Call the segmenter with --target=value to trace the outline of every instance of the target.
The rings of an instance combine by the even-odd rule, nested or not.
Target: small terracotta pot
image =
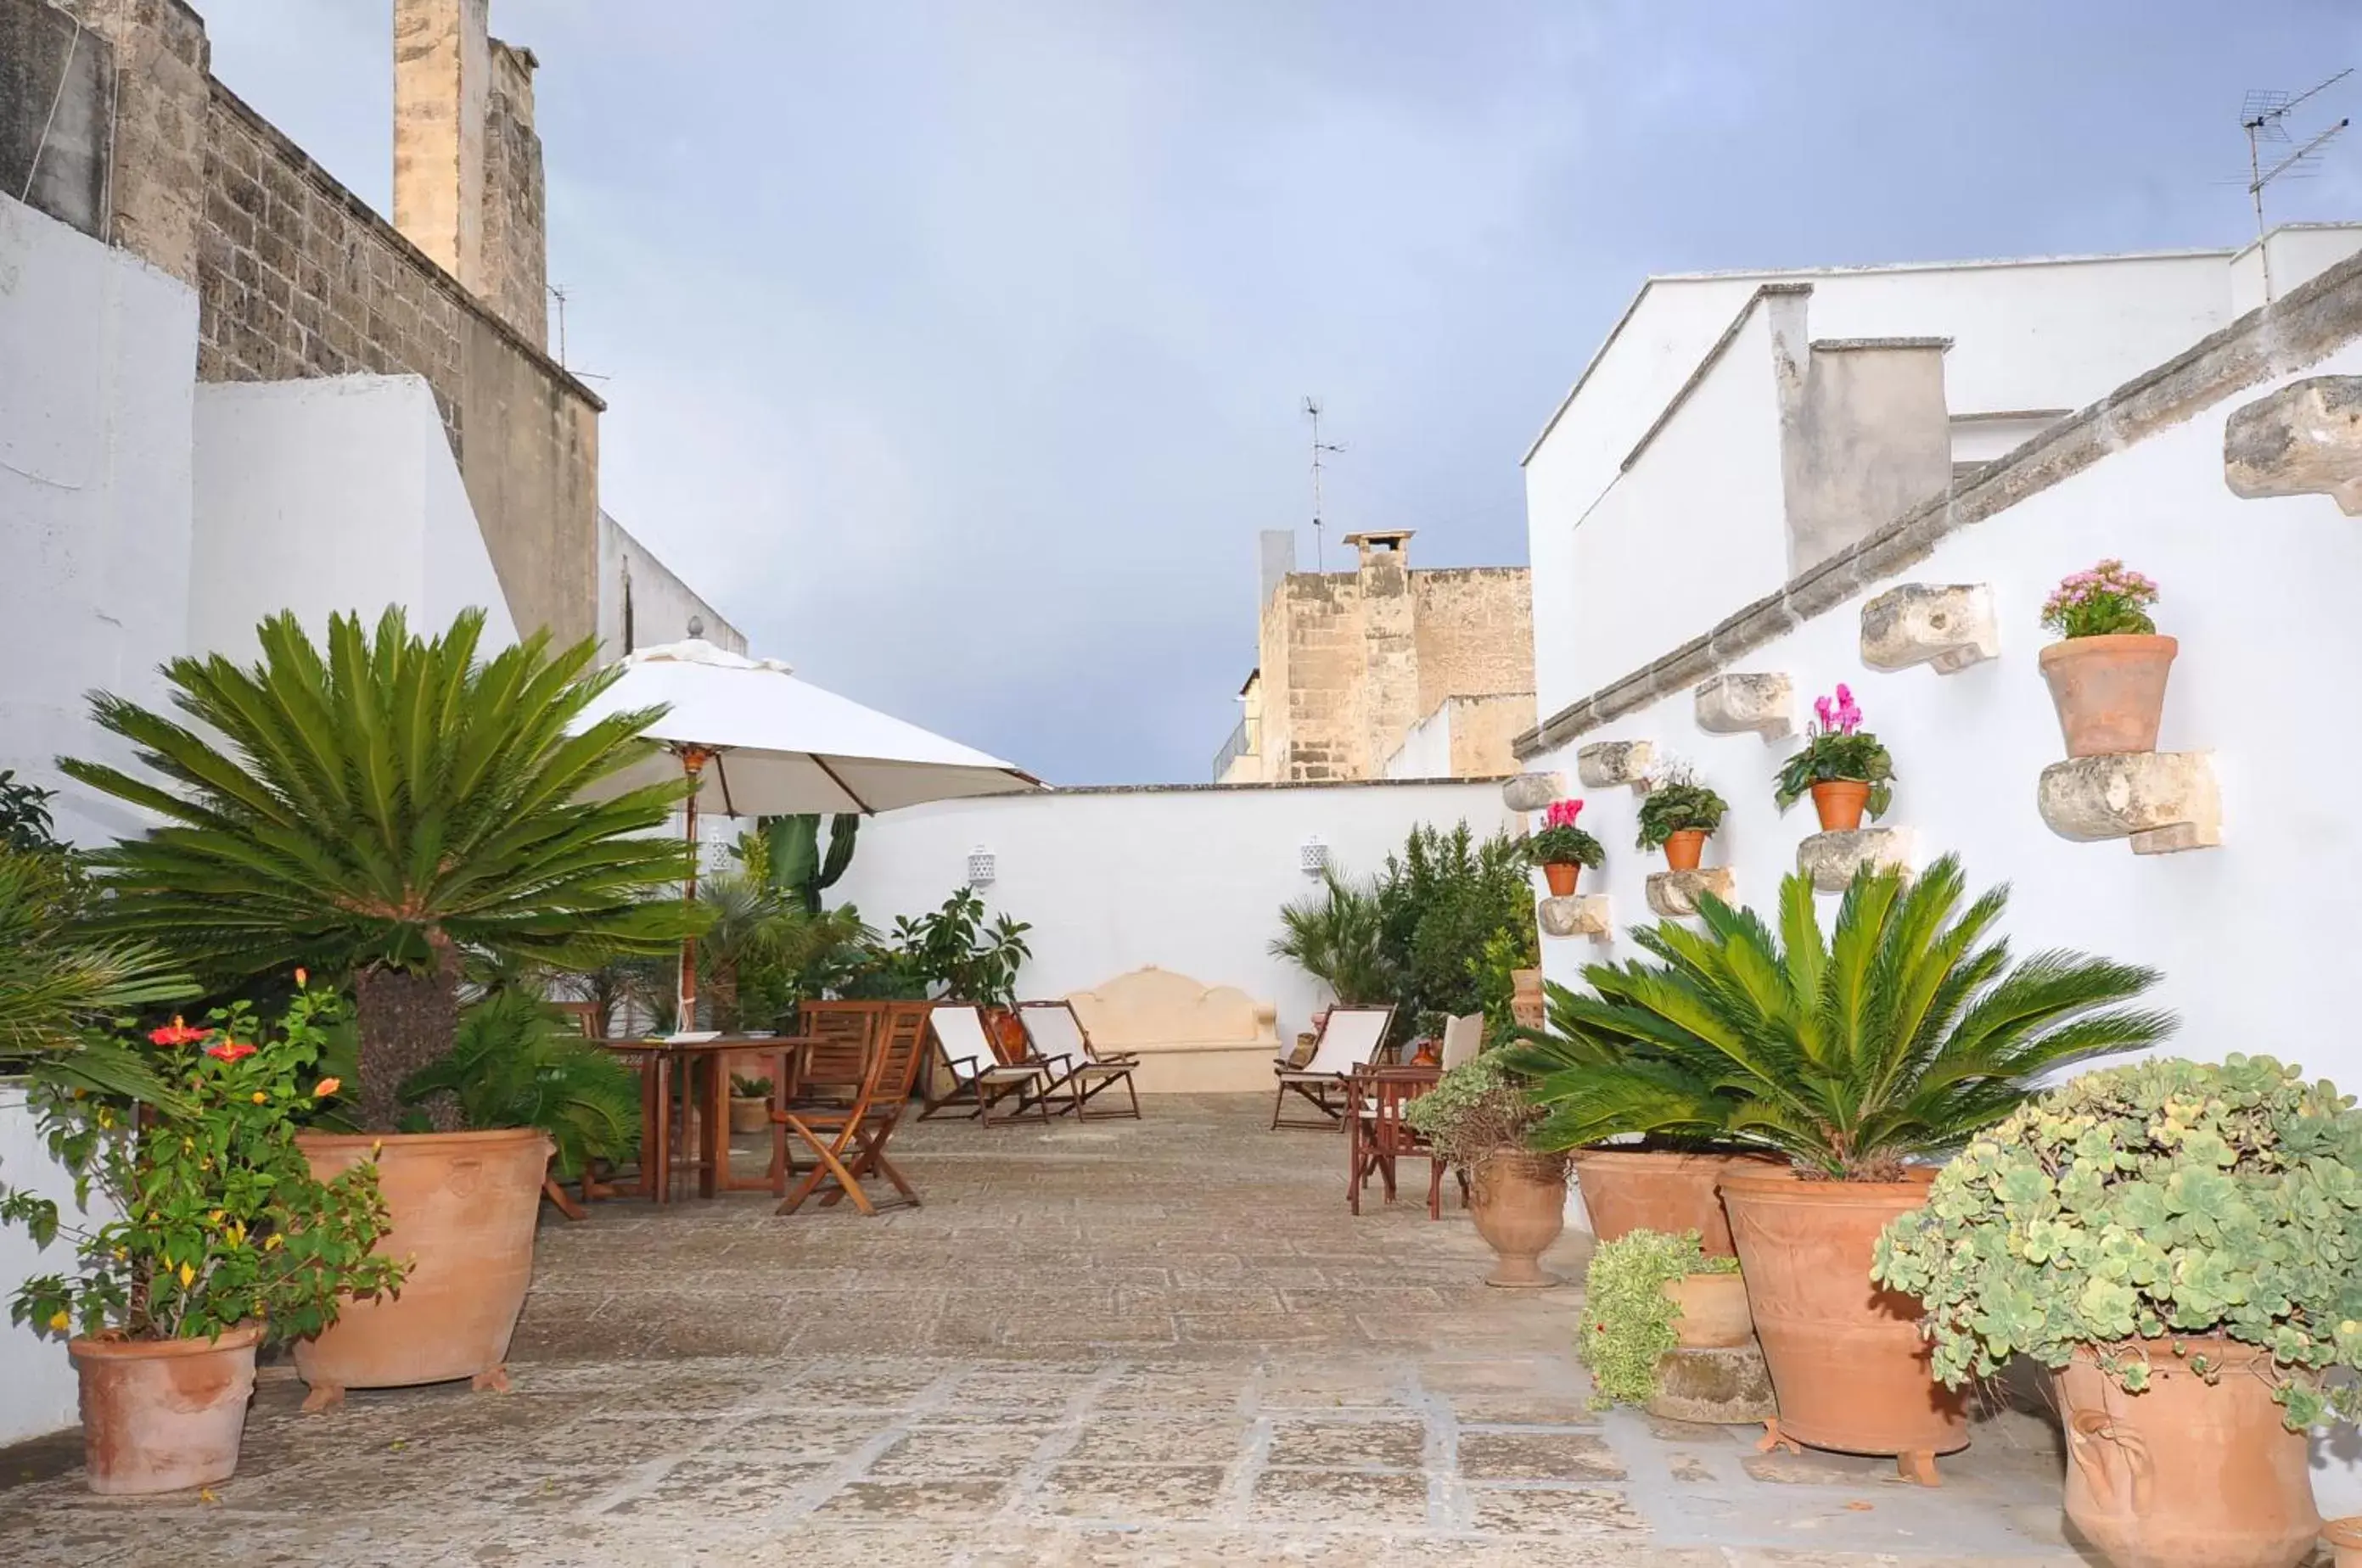
[[[1675,1234],[1696,1229],[1707,1256],[1735,1256],[1731,1230],[1716,1189],[1727,1176],[1750,1174],[1779,1175],[1785,1168],[1775,1157],[1585,1149],[1572,1156],[1577,1185],[1597,1240],[1612,1241],[1642,1228]]]
[[[1927,1180],[1881,1183],[1786,1179],[1729,1178],[1721,1185],[1755,1325],[1779,1402],[1781,1432],[1804,1443],[1846,1452],[1905,1456],[1905,1474],[1932,1480],[1934,1455],[1967,1446],[1966,1394],[1942,1386],[1931,1372],[1931,1348],[1919,1333],[1920,1304],[1915,1297],[1874,1286],[1870,1277],[1874,1241],[1890,1220],[1925,1205]]]
[[[1579,863],[1549,862],[1543,868],[1551,896],[1564,898],[1574,894],[1582,868]]]
[[[298,1135],[315,1175],[324,1180],[376,1155],[381,1185],[394,1223],[374,1249],[381,1255],[414,1259],[398,1296],[346,1302],[337,1321],[314,1340],[295,1343],[297,1369],[314,1390],[306,1408],[316,1411],[336,1404],[345,1388],[407,1386],[470,1377],[480,1387],[505,1387],[502,1362],[530,1281],[541,1190],[553,1145],[537,1127],[457,1133],[383,1135]]]
[[[2362,1516],[2348,1516],[2328,1521],[2323,1525],[2321,1535],[2334,1550],[2334,1568],[2362,1568]]]
[[[756,1134],[767,1131],[769,1126],[769,1102],[762,1096],[734,1096],[730,1100],[729,1120],[731,1132],[734,1134]]]
[[[1673,1325],[1682,1348],[1727,1348],[1749,1343],[1754,1333],[1742,1275],[1732,1273],[1694,1273],[1665,1283],[1661,1289],[1681,1311]]]
[[[1543,971],[1539,969],[1521,969],[1511,971],[1513,989],[1511,1006],[1513,1019],[1519,1026],[1539,1029],[1546,1026],[1546,998]]]
[[[1850,780],[1824,780],[1812,783],[1810,791],[1822,830],[1827,832],[1859,830],[1871,795],[1871,785],[1865,782]]]
[[[1669,870],[1676,872],[1694,871],[1699,868],[1704,847],[1709,835],[1703,829],[1686,828],[1674,831],[1665,840],[1663,847]]]
[[[2308,1556],[2323,1529],[2312,1500],[2307,1434],[2287,1431],[2272,1395],[2268,1351],[2216,1337],[2180,1341],[2184,1349],[2223,1367],[2219,1381],[2209,1385],[2166,1340],[2144,1343],[2152,1368],[2147,1389],[2130,1395],[2101,1373],[2090,1350],[2081,1348],[2055,1378],[2069,1446],[2064,1501],[2069,1519],[2117,1568],[2291,1568]]]
[[[1485,1159],[1473,1173],[1469,1209],[1476,1231],[1496,1255],[1497,1266],[1484,1282],[1496,1288],[1547,1288],[1562,1283],[1558,1277],[1540,1269],[1537,1260],[1559,1236],[1563,1227],[1565,1184],[1563,1157],[1502,1148]]]
[[[2176,638],[2154,634],[2123,634],[2071,639],[2046,646],[2038,653],[2038,663],[2052,696],[2069,757],[2152,751],[2156,749],[2170,667],[2179,650]]]
[[[79,1374],[87,1484],[93,1493],[114,1496],[145,1495],[190,1489],[227,1479],[235,1473],[254,1376],[259,1325],[228,1330],[216,1340],[185,1339],[157,1341],[76,1338],[67,1347]]]

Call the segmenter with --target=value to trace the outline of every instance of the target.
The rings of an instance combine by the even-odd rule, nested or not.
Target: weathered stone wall
[[[46,0],[0,0],[0,190],[95,238],[105,238],[110,214],[106,206],[106,166],[113,106],[113,50],[107,40]]]
[[[114,47],[115,80],[107,238],[193,286],[198,282],[199,246],[205,200],[204,161],[208,125],[209,46],[201,16],[180,0],[84,0],[79,10],[88,28],[106,38]]]
[[[1292,573],[1273,600],[1279,612],[1276,640],[1282,657],[1265,661],[1266,747],[1272,747],[1276,715],[1277,746],[1270,751],[1264,777],[1275,782],[1330,781],[1363,777],[1356,695],[1363,660],[1359,594],[1353,577]],[[1275,664],[1285,684],[1273,684]]]
[[[1536,696],[1530,690],[1451,698],[1449,702],[1450,767],[1452,777],[1476,778],[1509,775],[1518,771],[1513,745],[1518,736],[1532,727],[1536,713]]]
[[[547,349],[546,196],[542,149],[534,125],[532,74],[536,63],[531,51],[491,39],[492,85],[487,101],[483,145],[485,161],[480,272],[477,278],[461,277],[491,309],[537,349]]]
[[[1446,697],[1529,691],[1532,685],[1532,606],[1529,571],[1524,566],[1418,569],[1409,574],[1415,602],[1418,676],[1418,712],[1429,713]]]

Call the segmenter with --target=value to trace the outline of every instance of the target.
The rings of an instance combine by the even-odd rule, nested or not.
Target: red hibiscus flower
[[[250,1044],[229,1041],[206,1047],[205,1054],[226,1063],[234,1063],[246,1057],[256,1053],[258,1047]]]
[[[155,1046],[177,1047],[208,1038],[211,1031],[187,1025],[180,1015],[176,1015],[171,1025],[152,1031],[148,1037]]]

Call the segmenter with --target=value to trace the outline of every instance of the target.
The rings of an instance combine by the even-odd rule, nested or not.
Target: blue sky
[[[1202,781],[1253,659],[1257,531],[1297,526],[1310,565],[1303,395],[1329,409],[1330,538],[1357,527],[1415,527],[1415,565],[1522,562],[1520,453],[1648,272],[2226,245],[2252,238],[2235,112],[2247,87],[2300,87],[2362,58],[2362,9],[2328,0],[1754,4],[1471,0],[704,0],[693,6],[583,0],[493,0],[494,33],[536,50],[554,280],[568,290],[568,359],[610,398],[602,430],[603,502],[754,638],[811,678],[1067,783]],[[219,76],[382,212],[390,192],[391,59],[387,0],[202,0]],[[2362,131],[2313,180],[2279,189],[2275,220],[2362,217]],[[2361,76],[2335,92],[2331,116],[2362,110]]]

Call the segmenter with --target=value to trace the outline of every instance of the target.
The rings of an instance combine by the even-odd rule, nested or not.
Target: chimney
[[[489,37],[489,0],[394,0],[394,223],[404,236],[537,348],[547,340],[541,151],[533,126],[533,54]]]
[[[1357,548],[1360,571],[1367,573],[1375,565],[1404,571],[1407,565],[1407,544],[1415,531],[1406,529],[1368,531],[1344,535],[1344,543]]]

